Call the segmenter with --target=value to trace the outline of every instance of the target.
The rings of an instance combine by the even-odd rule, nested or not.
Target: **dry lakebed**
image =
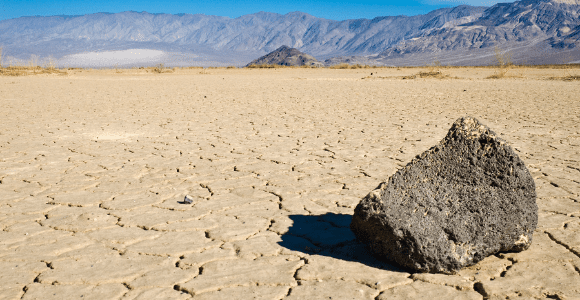
[[[442,68],[440,76],[416,75],[428,69],[410,68],[334,69],[281,68],[273,69],[174,69],[158,75],[150,69],[70,70],[66,73],[0,77],[0,299],[480,299],[580,299],[580,81],[567,79],[580,74],[580,69],[513,68],[503,78],[489,79],[498,71],[492,68]],[[508,142],[530,171],[537,189],[538,223],[530,249],[517,253],[498,253],[452,275],[415,273],[375,259],[349,228],[356,204],[375,187],[416,156],[439,142],[458,117],[474,116]]]

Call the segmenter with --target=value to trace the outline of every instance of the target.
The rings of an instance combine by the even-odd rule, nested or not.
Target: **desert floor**
[[[0,299],[353,299],[498,299],[535,298],[580,299],[580,81],[553,80],[549,78],[580,74],[580,70],[513,69],[503,79],[485,79],[496,71],[482,68],[442,69],[449,78],[402,79],[420,69],[181,69],[158,75],[149,70],[70,70],[67,75],[0,76]],[[500,253],[454,275],[415,274],[375,260],[348,229],[353,211],[359,200],[411,159],[440,141],[457,117],[474,116],[509,142],[527,165],[537,184],[539,223],[530,249],[520,253]],[[193,204],[180,204],[186,194],[193,198]]]

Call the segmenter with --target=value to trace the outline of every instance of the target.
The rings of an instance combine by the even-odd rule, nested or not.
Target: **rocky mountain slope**
[[[253,61],[248,64],[248,66],[253,65],[272,65],[295,66],[322,66],[323,64],[310,55],[299,51],[299,50],[284,45],[272,52]]]
[[[281,14],[261,12],[233,19],[225,17],[183,14],[151,14],[144,12],[103,13],[79,16],[26,17],[0,21],[0,45],[8,57],[26,59],[33,55],[44,57],[51,55],[59,60],[80,53],[140,49],[159,50],[166,54],[161,60],[167,64],[224,64],[243,65],[284,45],[312,55],[329,63],[350,62],[363,62],[375,64],[419,64],[435,59],[452,64],[476,64],[489,62],[495,46],[514,52],[514,60],[532,63],[560,56],[580,60],[577,44],[580,34],[580,2],[576,0],[523,0],[510,3],[500,3],[488,8],[462,5],[454,8],[446,8],[415,16],[391,16],[366,19],[337,21],[319,18],[300,12]]]
[[[371,20],[365,19],[337,21],[319,18],[300,12],[295,12],[282,15],[273,13],[261,12],[232,19],[225,17],[182,14],[178,15],[129,12],[113,14],[102,13],[80,16],[26,17],[0,21],[0,43],[4,48],[5,54],[26,59],[32,54],[42,56],[52,55],[57,58],[71,54],[90,51],[111,51],[135,48],[161,50],[170,53],[189,54],[209,59],[227,61],[251,61],[250,57],[255,58],[270,52],[284,44],[323,59],[339,55],[363,55],[376,54],[422,31],[421,27],[435,19],[453,21],[462,15],[455,13],[458,8],[443,8],[424,15],[378,17]],[[485,7],[474,7],[464,6],[460,9],[465,14],[477,16],[484,11]],[[430,26],[437,26],[436,21]]]
[[[519,42],[533,40],[543,40],[553,36],[559,37],[565,35],[570,29],[580,25],[579,15],[580,11],[580,5],[571,5],[550,1],[524,0],[512,3],[500,3],[486,10],[482,16],[470,22],[453,26],[442,26],[438,28],[431,28],[422,32],[409,41],[389,49],[383,54],[423,51],[452,50],[464,47],[484,48],[507,42]]]
[[[511,3],[499,3],[487,9],[479,16],[464,14],[464,19],[456,15],[456,21],[440,22],[435,26],[424,26],[418,34],[409,37],[386,49],[377,55],[332,58],[328,63],[338,63],[346,61],[352,63],[363,63],[385,65],[423,65],[438,61],[452,65],[483,65],[496,63],[495,55],[498,49],[506,57],[510,57],[512,62],[521,64],[580,63],[580,12],[580,0],[522,0]],[[462,22],[470,18],[470,22]]]

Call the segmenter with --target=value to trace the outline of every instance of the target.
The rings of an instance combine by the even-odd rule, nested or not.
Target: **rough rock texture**
[[[248,64],[248,66],[253,65],[273,65],[296,66],[322,66],[322,63],[317,60],[312,56],[308,54],[302,52],[294,48],[289,47],[284,45],[272,52],[253,61]]]
[[[538,219],[534,181],[524,164],[507,143],[488,128],[472,117],[459,118],[452,126],[447,135],[440,143],[415,158],[362,200],[356,208],[350,227],[359,240],[369,244],[372,251],[384,259],[421,272],[434,272],[452,273],[464,267],[475,264],[490,255],[504,251],[523,251],[531,245],[533,231],[536,227]]]

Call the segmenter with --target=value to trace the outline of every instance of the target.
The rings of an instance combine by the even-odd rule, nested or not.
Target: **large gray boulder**
[[[476,263],[488,256],[502,251],[523,251],[531,245],[533,232],[538,220],[534,180],[522,161],[507,143],[487,127],[474,118],[459,118],[452,126],[447,135],[440,143],[418,156],[370,193],[357,205],[350,227],[359,240],[369,244],[371,250],[380,258],[420,272],[443,273],[453,273],[457,270]]]

